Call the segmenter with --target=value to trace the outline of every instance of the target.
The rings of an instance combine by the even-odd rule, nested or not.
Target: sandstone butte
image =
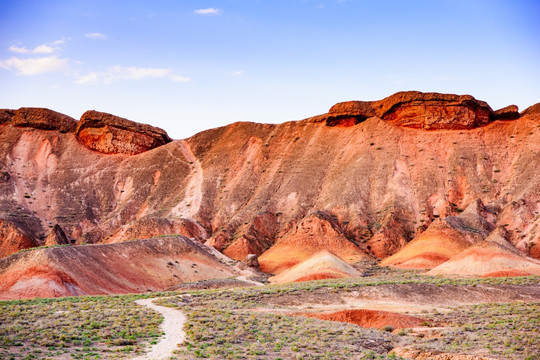
[[[243,122],[201,132],[185,140],[171,140],[163,130],[97,111],[87,111],[79,121],[48,109],[28,108],[0,110],[0,214],[1,223],[0,256],[7,256],[19,250],[47,244],[62,244],[59,228],[70,244],[107,244],[118,247],[123,241],[164,235],[179,234],[215,248],[232,259],[243,260],[249,254],[257,254],[262,271],[279,273],[326,248],[349,263],[371,260],[398,267],[434,268],[487,238],[493,229],[505,227],[508,243],[530,258],[540,259],[540,103],[520,112],[512,105],[496,111],[471,96],[413,92],[401,92],[378,101],[353,101],[336,104],[325,114],[275,125]],[[18,255],[0,264],[0,282],[5,289],[7,263],[24,271],[36,265],[30,256]],[[69,245],[55,251],[71,251]]]

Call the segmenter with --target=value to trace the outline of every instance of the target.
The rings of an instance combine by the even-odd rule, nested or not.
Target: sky
[[[495,109],[514,103],[522,110],[540,101],[540,1],[534,0],[270,0],[114,1],[2,0],[0,4],[0,108],[46,107],[79,119],[86,110],[98,110],[162,128],[173,138],[182,139],[204,130],[240,121],[275,123],[301,119],[326,112],[334,103],[351,100],[377,100],[403,90],[464,94],[486,101]]]

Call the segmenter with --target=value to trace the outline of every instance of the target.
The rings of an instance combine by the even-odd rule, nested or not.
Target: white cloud
[[[65,70],[67,67],[68,60],[59,58],[56,56],[48,56],[50,57],[34,58],[29,58],[25,59],[13,57],[4,61],[0,61],[0,67],[8,70],[12,70],[16,71],[18,75],[28,76],[51,72],[57,72]]]
[[[71,38],[67,38],[67,39],[63,37],[62,39],[56,40],[52,42],[52,45],[58,46],[59,45],[63,45],[67,42],[65,41],[70,39]]]
[[[214,8],[207,8],[205,9],[200,9],[194,10],[194,13],[200,15],[220,15],[222,11],[222,10]]]
[[[174,82],[178,82],[185,83],[190,81],[190,78],[176,75],[172,75],[171,78],[172,81]]]
[[[33,51],[34,54],[48,54],[53,53],[55,49],[47,45],[43,44],[36,47]]]
[[[76,82],[80,84],[108,84],[119,81],[126,80],[140,80],[148,78],[167,78],[175,82],[187,82],[191,80],[189,78],[180,76],[173,74],[171,69],[163,68],[146,68],[130,67],[114,66],[103,72],[91,72],[85,75],[79,76]]]
[[[38,46],[32,50],[28,50],[26,47],[13,45],[8,48],[8,51],[21,54],[51,54],[55,51],[61,49],[57,47],[55,48],[54,48],[46,44],[43,44]],[[56,43],[55,41],[53,44]]]
[[[107,39],[108,37],[107,35],[102,33],[96,32],[92,33],[87,33],[85,36],[85,37],[93,39]]]
[[[17,53],[25,54],[29,52],[25,47],[20,47],[13,45],[8,48],[8,51],[12,52]]]
[[[238,76],[243,74],[243,70],[237,70],[239,71],[234,71],[230,73],[233,75]]]

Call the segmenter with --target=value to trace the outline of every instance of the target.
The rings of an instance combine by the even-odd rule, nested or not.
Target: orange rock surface
[[[487,239],[471,246],[450,259],[429,271],[425,274],[432,275],[451,275],[495,277],[508,276],[540,275],[540,261],[529,257],[515,247],[506,240],[507,236],[506,230],[500,228],[492,232]]]
[[[90,149],[98,151],[105,154],[120,154],[135,155],[165,144],[171,141],[164,130],[144,124],[140,124],[132,121],[109,114],[95,111],[88,111],[83,114],[77,126],[76,131],[78,141]]]
[[[353,263],[362,260],[370,259],[368,255],[356,244],[352,240],[347,238],[343,232],[335,225],[330,217],[323,213],[315,213],[303,219],[298,223],[291,230],[286,233],[268,250],[259,257],[259,263],[263,272],[278,274],[287,269],[306,260],[312,256],[320,252],[322,249],[330,251],[344,260],[349,263]]]
[[[443,263],[472,245],[483,240],[493,228],[493,215],[484,205],[480,200],[475,200],[465,210],[457,216],[449,216],[442,220],[438,219],[432,222],[428,228],[395,254],[383,260],[380,265],[387,265],[401,268],[424,269],[430,269]]]
[[[29,235],[15,224],[10,221],[6,220],[0,219],[0,258],[5,257],[9,255],[17,252],[24,249],[28,249],[33,247],[38,246],[38,242]]]
[[[397,329],[402,328],[409,328],[422,326],[425,321],[426,320],[419,317],[396,313],[378,310],[371,310],[359,309],[355,310],[346,310],[330,313],[303,313],[298,315],[316,318],[323,320],[345,322],[355,324],[365,328],[376,328],[380,329],[386,326],[391,326]]]
[[[234,272],[215,258],[204,245],[180,236],[175,237],[165,237],[111,244],[45,248],[22,253],[0,260],[0,299],[6,299],[104,294],[132,293],[163,290],[182,282],[189,282],[212,278],[227,278],[233,276]]]
[[[329,113],[302,120],[277,124],[237,123],[199,133],[189,139],[170,141],[163,131],[103,113],[88,112],[72,131],[72,120],[60,127],[52,111],[32,111],[31,121],[13,123],[17,110],[0,110],[0,218],[18,224],[42,246],[52,226],[58,224],[76,244],[121,241],[127,238],[173,232],[179,232],[211,245],[236,259],[243,259],[249,252],[260,256],[261,267],[271,272],[282,271],[323,249],[329,249],[347,261],[366,258],[387,258],[406,248],[411,267],[433,267],[455,255],[467,245],[484,239],[488,235],[463,219],[463,210],[481,198],[486,209],[481,217],[492,227],[506,225],[511,243],[530,256],[540,258],[540,206],[540,126],[540,104],[532,106],[517,115],[514,107],[495,113],[483,102],[466,95],[405,92],[374,102],[349,102],[336,105]],[[426,251],[416,244],[421,237],[433,239],[432,251]],[[478,232],[450,223],[458,217]],[[454,240],[466,233],[465,240]]]
[[[327,250],[322,250],[307,259],[268,279],[270,283],[284,283],[306,281],[333,278],[343,278],[360,277],[362,274],[357,270],[348,264],[342,259],[331,252]]]

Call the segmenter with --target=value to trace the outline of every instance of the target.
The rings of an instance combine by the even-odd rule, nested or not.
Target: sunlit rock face
[[[504,225],[508,232],[508,241],[529,256],[539,258],[540,215],[540,104],[535,105],[517,115],[514,107],[495,112],[485,103],[468,96],[412,92],[403,92],[378,101],[339,103],[327,113],[303,120],[278,124],[236,123],[202,132],[188,139],[171,141],[162,130],[95,111],[87,112],[78,123],[44,109],[41,117],[25,123],[13,122],[18,110],[0,110],[0,218],[15,223],[41,246],[57,223],[74,244],[122,242],[139,238],[171,234],[180,234],[212,246],[235,259],[242,260],[251,253],[259,256],[260,266],[270,272],[283,270],[324,249],[329,250],[350,262],[388,258],[406,247],[415,238],[470,231],[451,220],[464,217],[469,206],[477,207],[478,224],[488,223],[489,229],[472,234],[470,244],[483,240],[492,229]],[[455,255],[441,250],[446,260]]]
[[[170,142],[171,140],[164,130],[144,124],[140,124],[132,121],[109,114],[91,110],[84,113],[77,126],[76,132],[78,141],[88,148],[106,154],[120,154],[135,155],[152,149]]]

